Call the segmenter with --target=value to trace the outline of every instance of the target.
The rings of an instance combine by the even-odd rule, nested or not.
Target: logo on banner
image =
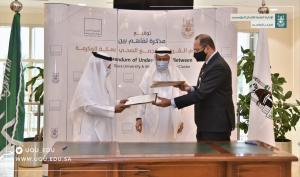
[[[275,28],[286,28],[287,26],[287,14],[275,14]]]
[[[193,18],[189,19],[187,19],[183,18],[182,31],[182,36],[187,39],[191,39],[189,38],[193,37],[194,33],[194,29]]]
[[[56,139],[58,136],[58,128],[51,128],[51,138]]]
[[[84,34],[85,36],[94,37],[101,37],[102,35],[102,19],[92,18],[84,18]]]
[[[255,77],[254,78],[250,86],[251,86],[251,101],[255,102],[258,107],[259,107],[263,114],[265,114],[266,117],[271,119],[272,115],[272,105],[273,107],[272,95],[270,86],[269,86],[264,83],[259,79]]]

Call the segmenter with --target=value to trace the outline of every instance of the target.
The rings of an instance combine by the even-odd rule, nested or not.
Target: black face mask
[[[200,61],[205,61],[207,55],[204,51],[203,49],[203,51],[195,53],[194,54],[194,58],[197,59],[195,60],[199,62]]]

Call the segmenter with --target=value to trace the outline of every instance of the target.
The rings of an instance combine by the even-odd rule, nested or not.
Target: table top
[[[203,142],[199,143],[193,142],[157,143],[149,143],[101,142],[58,142],[53,146],[52,151],[47,154],[43,162],[47,164],[56,163],[71,163],[86,162],[84,163],[93,162],[101,163],[116,162],[152,162],[159,161],[159,162],[168,161],[237,161],[297,161],[296,157],[289,153],[280,151],[273,147],[258,141],[254,141],[250,143],[234,141],[235,142]]]

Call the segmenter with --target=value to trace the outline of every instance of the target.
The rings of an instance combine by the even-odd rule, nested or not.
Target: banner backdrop
[[[185,10],[159,11],[143,11],[110,9],[94,8],[61,4],[46,4],[45,11],[45,126],[44,131],[45,147],[50,147],[57,141],[72,141],[72,125],[68,111],[72,97],[85,65],[92,51],[105,52],[114,57],[113,70],[111,76],[117,99],[141,94],[138,86],[145,71],[154,60],[154,50],[161,46],[168,46],[172,51],[171,59],[177,66],[190,84],[195,85],[202,63],[197,63],[193,57],[193,45],[194,37],[201,33],[209,34],[214,39],[217,49],[229,64],[232,70],[233,82],[233,99],[236,100],[236,57],[237,45],[236,30],[230,20],[230,14],[236,11],[232,8],[220,8]],[[121,141],[143,141],[143,135],[138,133],[135,129],[136,106],[133,106],[120,114],[116,114],[117,125],[116,140]],[[193,106],[183,109],[184,130],[177,141],[196,141],[196,128],[194,123]],[[237,138],[233,132],[233,139]]]

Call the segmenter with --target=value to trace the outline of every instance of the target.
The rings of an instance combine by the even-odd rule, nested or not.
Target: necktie
[[[201,87],[200,86],[201,78],[204,72],[204,70],[207,64],[205,63],[204,63],[201,68],[198,78],[197,84],[197,88]]]
[[[201,68],[200,73],[200,75],[202,75],[205,68],[207,64],[205,63],[204,63]]]

